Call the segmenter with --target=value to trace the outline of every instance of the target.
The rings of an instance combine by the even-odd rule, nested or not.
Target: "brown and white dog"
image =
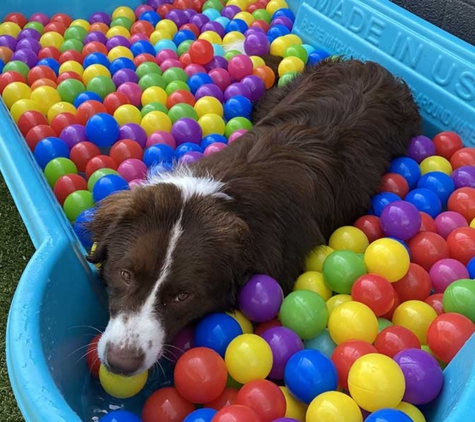
[[[237,293],[253,273],[265,273],[278,280],[286,294],[290,292],[310,249],[324,243],[336,228],[352,223],[369,208],[371,196],[377,193],[381,178],[393,157],[403,155],[411,138],[420,133],[421,118],[408,86],[374,62],[327,60],[316,66],[310,67],[285,87],[271,89],[257,106],[254,114],[255,128],[220,152],[170,172],[151,176],[144,186],[112,195],[100,204],[90,227],[98,247],[88,260],[101,264],[101,276],[107,285],[110,309],[110,320],[98,346],[99,358],[111,371],[128,375],[139,373],[151,367],[164,352],[167,343],[181,328],[211,312],[232,310],[236,305]]]

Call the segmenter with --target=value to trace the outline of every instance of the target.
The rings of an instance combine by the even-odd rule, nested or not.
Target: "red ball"
[[[166,15],[172,10],[173,10],[173,6],[170,4],[163,4],[159,6],[156,11],[158,13],[162,19],[165,19]]]
[[[178,391],[183,397],[191,402],[202,404],[216,399],[224,391],[227,381],[227,371],[225,361],[218,353],[211,349],[203,347],[196,347],[185,352],[178,360],[174,370],[174,378],[175,386]]]
[[[71,148],[70,153],[70,158],[76,166],[79,172],[85,172],[86,166],[89,161],[93,158],[101,154],[100,150],[95,144],[85,141],[87,142],[80,142],[76,144]]]
[[[411,261],[419,265],[428,271],[435,262],[445,258],[449,258],[449,249],[447,243],[443,237],[436,233],[432,232],[420,232],[407,242],[411,255]]]
[[[456,151],[463,148],[463,143],[459,135],[454,132],[446,131],[447,132],[442,132],[436,135],[433,139],[436,149],[437,155],[441,156],[449,160]]]
[[[60,22],[65,25],[63,26],[69,27],[71,24],[73,20],[70,16],[65,13],[56,13],[51,17],[50,22]]]
[[[107,168],[117,170],[117,165],[115,161],[110,157],[106,155],[97,155],[90,159],[87,164],[85,169],[86,177],[89,178],[93,173],[99,169],[103,168]]]
[[[63,129],[70,125],[78,123],[77,117],[73,114],[68,112],[63,112],[65,113],[60,113],[55,116],[51,122],[51,126],[55,132],[60,134]]]
[[[57,79],[56,82],[58,85],[62,82],[69,79],[75,79],[82,83],[82,77],[77,73],[73,71],[67,71],[60,74]]]
[[[226,406],[233,405],[237,403],[237,397],[239,390],[235,389],[236,388],[227,387],[220,396],[214,400],[203,405],[203,407],[218,410],[220,410]]]
[[[82,125],[85,126],[90,117],[96,114],[101,113],[107,113],[107,109],[101,102],[94,100],[87,100],[82,103],[77,109],[76,116],[77,122]]]
[[[106,46],[103,44],[97,41],[94,41],[90,42],[83,46],[82,53],[85,57],[88,55],[92,53],[102,53],[106,55],[108,54],[108,50]]]
[[[176,8],[181,10],[192,9],[194,6],[193,0],[174,0],[173,2],[173,6]]]
[[[427,332],[427,344],[432,352],[436,355],[438,359],[445,363],[449,363],[475,331],[475,324],[468,318],[460,314],[454,313],[444,313],[437,316],[430,325]]]
[[[382,178],[379,190],[381,192],[389,192],[394,193],[403,199],[409,191],[409,186],[405,178],[399,174],[395,173],[386,173]]]
[[[63,23],[59,22],[49,22],[44,28],[44,33],[51,32],[56,32],[62,35],[64,35],[64,34],[67,29],[67,28]]]
[[[38,53],[38,59],[51,58],[56,59],[54,60],[59,60],[61,53],[59,49],[53,46],[48,46],[50,47],[45,47],[41,49]]]
[[[183,67],[187,67],[188,65],[193,64],[193,62],[189,53],[187,52],[186,52],[182,54],[179,59],[180,62]]]
[[[424,301],[425,302],[431,306],[436,312],[439,315],[443,313],[444,313],[443,302],[443,293],[434,293],[426,298]]]
[[[74,61],[82,65],[84,58],[83,54],[82,53],[75,50],[67,50],[60,55],[59,61],[61,64],[67,61]]]
[[[457,212],[463,215],[469,224],[475,217],[475,188],[467,187],[463,187],[455,190],[450,196],[448,202],[448,210]]]
[[[140,66],[140,64],[147,62],[151,62],[155,63],[157,62],[155,57],[152,55],[148,53],[143,53],[138,55],[133,59],[133,60],[136,67]]]
[[[98,334],[89,344],[86,353],[86,363],[88,367],[90,372],[94,377],[99,378],[99,371],[101,363],[99,358],[97,349],[97,345],[101,337],[101,334]]]
[[[392,307],[394,303],[394,290],[390,282],[383,277],[375,274],[365,274],[358,278],[353,285],[351,292],[352,299],[355,301],[360,302],[368,306],[378,317],[387,313]]]
[[[276,327],[282,326],[281,322],[277,319],[272,319],[272,320],[265,322],[259,324],[256,328],[254,332],[254,334],[259,335],[259,337],[262,333],[271,328]]]
[[[405,327],[393,325],[394,326],[389,326],[382,330],[377,336],[374,345],[380,354],[381,353],[392,358],[401,351],[411,348],[415,348],[420,349],[421,347],[420,341],[414,333]]]
[[[171,387],[166,387],[159,389],[148,398],[142,410],[142,422],[182,422],[189,414],[195,410],[195,406],[181,396],[175,388]]]
[[[198,27],[196,25],[189,23],[185,23],[187,24],[182,25],[180,29],[181,30],[188,30],[194,33],[197,38],[200,34],[200,31]]]
[[[112,146],[110,150],[109,155],[119,165],[124,161],[128,159],[133,158],[141,160],[143,156],[143,150],[141,146],[136,142],[132,140],[128,139],[124,139],[117,142]]]
[[[62,206],[68,195],[79,190],[87,190],[87,183],[85,179],[81,176],[77,174],[67,174],[60,177],[57,181],[54,186],[54,193],[61,206]]]
[[[215,414],[211,422],[262,422],[257,413],[252,409],[246,406],[237,404],[235,405],[227,406],[222,409]]]
[[[265,33],[267,33],[270,27],[270,24],[263,20],[256,20],[251,24],[251,28],[258,28],[262,29]]]
[[[196,101],[195,98],[192,93],[184,90],[175,90],[167,99],[166,107],[169,109],[175,105],[181,103],[185,103],[194,106]]]
[[[47,120],[45,116],[40,112],[34,110],[30,111],[27,111],[22,114],[19,119],[17,125],[21,133],[22,133],[25,137],[29,130],[36,126],[41,125],[47,125]]]
[[[21,82],[25,83],[27,82],[24,76],[21,74],[17,72],[13,71],[7,71],[7,72],[0,74],[0,94],[2,94],[5,87],[11,83],[16,82]]]
[[[447,243],[449,251],[450,257],[459,261],[466,266],[470,260],[475,256],[475,229],[468,227],[462,227],[454,230],[448,235],[447,239]]]
[[[28,146],[32,152],[35,148],[39,141],[47,137],[57,137],[58,135],[49,125],[43,124],[34,127],[29,130],[25,138]]]
[[[210,62],[214,56],[214,50],[212,45],[208,40],[200,39],[202,40],[197,40],[193,42],[190,46],[189,51],[190,56],[194,63],[200,64],[204,65]]]
[[[103,103],[106,109],[109,114],[113,115],[117,108],[121,106],[122,105],[130,104],[129,98],[124,93],[120,92],[115,92],[108,94],[104,99]]]
[[[237,404],[246,406],[254,410],[259,415],[261,422],[272,422],[276,419],[284,417],[286,412],[286,400],[282,391],[277,385],[270,381],[266,380],[255,380],[244,385],[239,391],[237,398]]]
[[[41,66],[36,66],[30,69],[27,76],[27,81],[30,86],[36,81],[40,79],[49,79],[55,82],[56,82],[57,78],[57,77],[54,71],[50,68],[48,66],[40,65]]]
[[[361,340],[349,340],[338,345],[332,353],[331,359],[335,365],[338,375],[339,386],[348,391],[348,376],[350,369],[353,364],[359,357],[372,353],[377,353],[377,349],[373,345]]]
[[[466,147],[459,150],[454,153],[451,158],[450,162],[454,170],[460,167],[469,165],[471,166],[475,166],[475,148],[470,148]]]
[[[428,214],[424,212],[420,212],[421,218],[421,226],[420,231],[432,232],[437,233],[437,226],[433,218]]]
[[[370,243],[385,236],[382,230],[380,222],[380,218],[374,215],[366,215],[357,219],[353,226],[362,230],[367,237]]]
[[[408,271],[404,277],[398,281],[392,284],[392,286],[399,296],[402,302],[410,300],[418,300],[423,301],[430,295],[431,289],[431,282],[429,274],[426,270],[419,265],[414,263],[410,263]]]
[[[137,34],[143,34],[147,36],[148,38],[153,33],[155,29],[153,25],[150,22],[142,20],[138,20],[131,26],[131,30],[130,31],[132,35]]]
[[[398,293],[394,289],[394,303],[392,307],[389,311],[389,312],[384,315],[382,315],[382,317],[391,321],[395,310],[401,304],[401,300]]]
[[[28,19],[21,13],[16,12],[12,13],[9,13],[9,14],[5,16],[4,21],[7,22],[11,22],[15,23],[21,27],[22,28],[25,26],[28,21]]]

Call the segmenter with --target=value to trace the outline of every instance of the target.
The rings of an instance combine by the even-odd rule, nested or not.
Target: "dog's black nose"
[[[143,362],[144,358],[144,354],[139,352],[136,348],[118,348],[113,346],[109,346],[106,355],[107,361],[107,365],[111,372],[124,375],[130,375],[134,373],[139,369]]]

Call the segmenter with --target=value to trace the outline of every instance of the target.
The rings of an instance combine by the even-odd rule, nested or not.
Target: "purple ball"
[[[13,51],[16,49],[17,41],[13,36],[8,35],[4,34],[6,35],[0,35],[0,47],[6,47]]]
[[[68,146],[70,149],[78,143],[87,141],[86,133],[85,130],[85,126],[78,124],[73,124],[65,127],[60,133],[59,138],[63,140]]]
[[[91,42],[97,42],[101,43],[105,45],[106,44],[108,39],[106,35],[99,31],[93,31],[89,33],[88,33],[84,39],[83,41],[84,45]]]
[[[437,293],[444,293],[447,287],[454,282],[461,279],[469,279],[469,274],[467,268],[462,263],[457,260],[449,258],[445,258],[434,263],[430,269],[429,274],[431,281],[433,290]]]
[[[451,232],[457,228],[464,227],[468,227],[468,224],[465,218],[460,213],[452,211],[445,211],[440,214],[434,219],[437,229],[437,233],[446,239]]]
[[[118,87],[123,84],[127,82],[138,83],[139,79],[138,75],[133,70],[126,68],[122,68],[117,71],[112,77],[114,84]]]
[[[199,13],[195,10],[191,9],[185,9],[184,12],[187,17],[189,22],[190,22],[190,18],[193,16],[194,16]]]
[[[48,24],[50,20],[49,21],[49,17],[46,14],[42,13],[35,13],[30,17],[29,21],[35,21],[40,23],[44,26]]]
[[[224,97],[225,101],[226,101],[235,96],[238,95],[244,96],[250,100],[251,100],[252,94],[250,90],[244,83],[240,82],[237,82],[233,83],[227,87],[224,93]]]
[[[204,24],[201,29],[201,32],[210,31],[211,31],[218,33],[222,39],[224,37],[226,33],[224,28],[223,27],[219,22],[211,21]]]
[[[144,129],[140,125],[133,123],[128,123],[120,127],[118,140],[129,139],[133,140],[139,144],[144,149],[147,141],[147,135]]]
[[[393,359],[399,366],[402,369],[406,383],[406,388],[403,400],[414,405],[420,405],[428,403],[435,399],[441,391],[444,382],[443,373],[436,359],[426,351],[419,349],[408,349],[402,351],[395,355]]]
[[[103,12],[96,12],[91,15],[89,19],[89,23],[93,24],[94,23],[103,23],[109,26],[111,22],[111,18],[107,13]]]
[[[186,142],[190,142],[199,145],[202,139],[202,130],[200,125],[194,119],[185,117],[177,120],[172,126],[171,133],[175,140],[177,145],[178,146]]]
[[[214,97],[215,98],[222,102],[224,101],[224,97],[223,93],[219,87],[213,84],[205,84],[201,86],[200,86],[196,92],[195,95],[195,99],[198,100],[203,97],[208,96]]]
[[[283,292],[281,287],[277,281],[266,275],[259,274],[253,276],[240,291],[238,297],[238,304],[241,311],[249,320],[256,322],[266,322],[276,317],[283,301]]]
[[[177,26],[179,28],[187,23],[188,23],[188,18],[184,11],[179,9],[173,9],[175,10],[170,10],[166,15],[166,19],[172,20]]]
[[[251,95],[251,101],[256,102],[260,100],[264,95],[266,91],[266,87],[263,80],[257,76],[253,75],[249,75],[244,77],[240,82],[249,88]]]
[[[17,41],[18,41],[25,38],[33,38],[39,41],[41,37],[41,35],[36,29],[32,28],[26,28],[22,30],[21,30],[19,34],[18,33]]]
[[[190,23],[195,25],[200,31],[202,27],[205,23],[206,23],[210,21],[210,19],[205,15],[201,13],[199,13],[197,14],[192,16],[189,20]]]
[[[287,17],[285,16],[279,16],[271,21],[271,26],[278,25],[282,25],[286,27],[290,30],[292,30],[293,26],[293,21]]]
[[[191,152],[187,152],[180,157],[179,162],[180,163],[186,164],[190,164],[195,162],[202,158],[204,155],[203,153],[196,151],[189,151]]]
[[[11,58],[11,61],[20,61],[24,63],[29,66],[30,69],[35,66],[38,61],[37,55],[34,51],[24,48],[20,49],[17,49],[13,54]]]
[[[232,20],[237,13],[241,12],[241,10],[238,6],[232,5],[228,6],[227,6],[222,9],[221,14],[222,16]]]
[[[468,187],[475,188],[475,166],[461,166],[453,171],[451,176],[454,182],[456,189],[463,187]]]
[[[390,237],[394,237],[403,241],[411,239],[420,230],[421,224],[421,216],[419,210],[411,203],[401,200],[392,202],[385,207],[382,212],[380,217],[381,227],[386,236]]]
[[[244,47],[246,54],[251,55],[249,56],[255,55],[259,56],[268,55],[270,47],[270,43],[265,33],[257,31],[253,31],[248,34],[244,42]]]
[[[421,135],[422,136],[417,136],[411,139],[409,146],[407,150],[407,155],[418,163],[422,161],[427,157],[436,155],[436,150],[435,145],[432,140],[426,137]]]
[[[205,66],[205,68],[208,72],[213,69],[220,68],[227,70],[228,66],[228,61],[222,56],[214,56]]]
[[[261,336],[269,345],[272,351],[273,357],[273,365],[270,373],[269,374],[269,378],[276,380],[283,380],[285,367],[291,356],[304,349],[303,343],[299,336],[293,331],[286,327],[272,327],[262,333]]]
[[[17,51],[18,50],[23,49],[31,50],[37,55],[42,48],[42,47],[39,41],[34,38],[24,38],[20,40],[19,40],[16,46]]]
[[[172,4],[173,2],[173,0],[148,0],[146,4],[156,9],[160,6],[166,4]]]
[[[283,417],[281,418],[276,419],[272,422],[300,422],[296,419],[292,418]]]
[[[106,47],[109,51],[110,50],[115,47],[119,46],[123,46],[127,48],[130,48],[131,44],[127,38],[123,36],[119,35],[118,35],[111,37],[106,43]]]

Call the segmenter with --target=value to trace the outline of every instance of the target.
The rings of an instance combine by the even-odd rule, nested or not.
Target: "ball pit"
[[[138,379],[117,379],[87,355],[96,391],[109,393],[106,400],[119,399],[114,405],[132,410],[113,410],[100,421],[225,421],[288,422],[293,420],[388,421],[426,420],[414,406],[435,400],[443,384],[442,367],[450,362],[475,330],[473,279],[475,248],[475,152],[464,147],[458,134],[444,131],[431,139],[423,135],[413,138],[406,157],[394,159],[366,216],[334,232],[326,246],[318,247],[308,256],[304,273],[296,282],[294,292],[284,298],[276,280],[256,274],[239,294],[239,314],[215,314],[205,318],[173,344],[182,351],[175,356],[173,388],[166,383],[154,389],[153,374],[142,373]],[[111,14],[97,13],[88,20],[74,20],[65,14],[47,16],[17,17],[22,25],[5,22],[0,29],[0,45],[12,52],[1,50],[0,92],[63,211],[86,249],[93,247],[79,225],[90,217],[95,203],[121,189],[132,189],[155,164],[170,169],[176,161],[189,162],[217,152],[253,126],[250,120],[253,105],[275,81],[269,67],[258,57],[270,52],[283,57],[278,69],[278,85],[283,85],[307,63],[314,63],[329,54],[312,48],[290,33],[295,17],[283,0],[253,2],[230,0],[227,5],[220,1],[151,1],[136,8],[118,7]],[[242,39],[246,54],[224,51],[223,44]],[[420,365],[420,378],[405,371],[408,365]],[[124,400],[139,396],[142,409]],[[97,335],[88,346],[93,356],[98,339]]]

